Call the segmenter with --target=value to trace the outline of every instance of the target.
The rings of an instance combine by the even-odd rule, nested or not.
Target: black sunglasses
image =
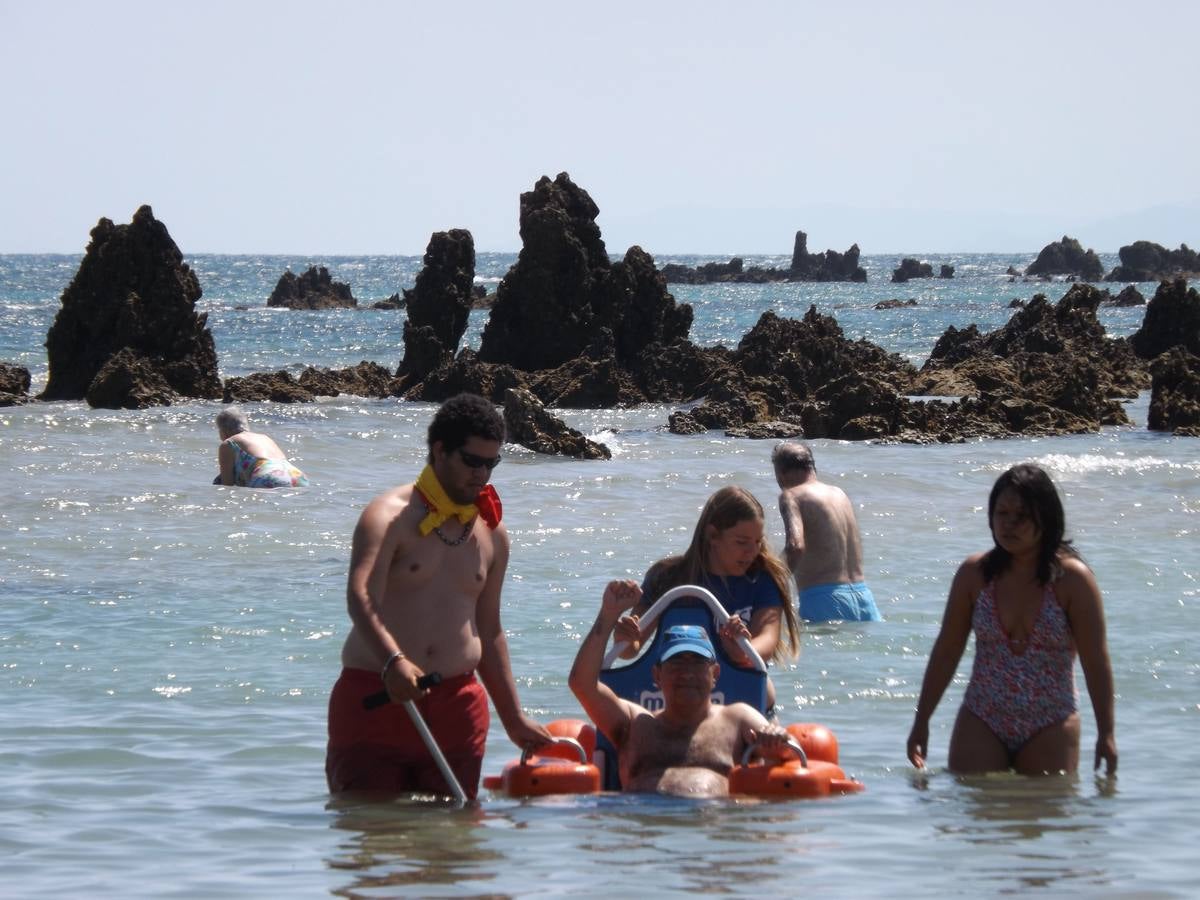
[[[499,455],[490,458],[477,455],[466,451],[461,448],[456,448],[464,464],[470,468],[476,469],[485,467],[490,470],[494,469],[501,461],[502,457]]]

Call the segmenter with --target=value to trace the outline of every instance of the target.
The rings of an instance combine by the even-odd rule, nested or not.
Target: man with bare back
[[[787,744],[789,734],[745,703],[713,704],[711,695],[721,669],[706,629],[695,625],[675,625],[666,630],[659,660],[651,671],[665,701],[663,709],[653,713],[636,703],[621,698],[599,680],[606,645],[621,615],[638,604],[642,591],[635,581],[613,581],[606,588],[597,620],[583,640],[569,678],[569,685],[596,727],[604,733],[617,750],[622,789],[627,792],[653,792],[683,796],[727,796],[729,771],[740,761],[746,747],[757,743],[763,756],[774,761],[796,757]]]
[[[505,424],[493,405],[481,397],[464,393],[442,404],[428,429],[428,464],[415,482],[396,487],[375,498],[362,513],[353,536],[347,596],[352,627],[342,650],[343,669],[330,697],[326,772],[330,790],[448,793],[448,786],[402,705],[414,701],[466,794],[476,797],[489,720],[488,694],[510,739],[521,748],[532,748],[551,739],[544,727],[525,716],[520,708],[500,616],[500,596],[509,554],[509,539],[500,519],[500,500],[488,482],[500,456]],[[369,710],[364,699],[385,690],[391,703]],[[418,677],[437,672],[442,681],[431,689],[418,686]]]
[[[808,447],[797,442],[782,442],[775,447],[772,458],[777,482],[780,488],[779,505],[786,536],[785,557],[795,580],[799,596],[800,617],[808,621],[881,621],[873,595],[864,580],[861,538],[852,504],[843,489],[818,481],[815,463]]]

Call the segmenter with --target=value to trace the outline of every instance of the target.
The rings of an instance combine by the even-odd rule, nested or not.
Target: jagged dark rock
[[[950,279],[954,277],[955,267],[947,264],[942,264],[940,267],[940,271],[938,277],[942,279]]]
[[[599,210],[588,194],[573,183],[565,172],[552,181],[545,177],[521,197],[520,231],[523,244],[517,261],[498,286],[497,297],[482,336],[479,357],[482,362],[507,364],[528,372],[554,368],[584,354],[597,330],[607,327],[613,334],[617,363],[623,367],[634,365],[643,348],[653,343],[670,344],[686,338],[693,318],[690,306],[676,304],[648,253],[634,246],[621,263],[611,264],[596,221]]]
[[[880,310],[885,310],[918,306],[918,301],[914,298],[903,300],[895,298],[876,303],[873,309]]]
[[[793,254],[789,271],[789,280],[818,282],[845,281],[865,283],[867,279],[866,271],[859,265],[860,249],[856,242],[843,255],[828,249],[822,254],[809,254],[807,250],[807,235],[802,231],[797,231],[795,236]]]
[[[405,304],[399,293],[395,293],[386,299],[372,304],[371,309],[387,310],[391,310],[403,308]]]
[[[1123,289],[1113,298],[1109,298],[1102,302],[1103,306],[1122,307],[1142,306],[1147,304],[1144,297],[1134,285],[1130,284]]]
[[[1079,282],[1054,306],[1041,294],[1036,295],[1027,306],[1016,311],[1004,327],[982,336],[975,325],[959,330],[952,327],[943,334],[909,390],[914,395],[954,395],[970,397],[941,422],[935,421],[939,407],[924,403],[903,410],[908,430],[959,431],[970,436],[990,436],[989,426],[999,426],[1011,433],[1050,434],[1094,430],[1102,425],[1129,423],[1123,409],[1113,398],[1132,397],[1148,384],[1148,375],[1125,339],[1109,339],[1094,313],[1106,292]]]
[[[663,275],[668,283],[702,284],[720,282],[755,283],[786,282],[819,282],[840,281],[863,282],[867,280],[866,271],[859,264],[860,250],[856,243],[843,254],[829,249],[819,255],[807,252],[807,235],[802,231],[797,231],[795,238],[792,260],[788,269],[756,267],[745,268],[743,259],[735,256],[727,263],[712,262],[694,268],[676,264],[669,264],[663,267]]]
[[[309,402],[315,398],[313,392],[300,385],[292,375],[283,369],[274,373],[256,373],[243,377],[233,377],[225,380],[223,399],[225,403],[238,403],[258,401],[267,401],[283,403]]]
[[[451,361],[465,332],[472,305],[475,267],[475,253],[472,234],[463,228],[432,234],[413,289],[404,291],[407,313],[404,331],[405,353],[397,371],[397,376],[421,380],[438,367]]]
[[[903,258],[899,267],[893,271],[891,281],[895,283],[902,283],[914,278],[933,278],[932,264],[911,258]]]
[[[27,402],[29,398],[28,394],[31,384],[31,377],[29,372],[26,368],[13,364],[0,362],[0,406],[12,406]]]
[[[92,408],[119,409],[141,409],[172,404],[178,397],[155,362],[144,357],[126,347],[108,359],[89,386],[85,399]]]
[[[527,388],[529,375],[508,365],[481,362],[474,351],[465,347],[453,361],[438,367],[420,382],[415,383],[410,379],[398,378],[398,390],[402,390],[404,399],[431,402],[440,402],[463,392],[474,393],[487,398],[498,404],[503,404],[506,390],[513,388]]]
[[[1106,276],[1105,281],[1140,282],[1170,280],[1180,276],[1189,277],[1200,277],[1200,255],[1183,243],[1178,250],[1171,250],[1150,241],[1141,240],[1119,248],[1120,263]]]
[[[1021,298],[1013,298],[1008,305],[1007,308],[1012,309],[1018,309],[1026,307],[1026,301]]]
[[[1148,429],[1156,431],[1169,431],[1179,435],[1200,437],[1200,357],[1189,353],[1182,347],[1176,346],[1161,355],[1151,363],[1152,380],[1151,397],[1148,420]]]
[[[1025,270],[1026,275],[1034,276],[1075,275],[1089,282],[1099,282],[1104,274],[1103,264],[1093,249],[1089,249],[1085,252],[1077,239],[1064,236],[1060,242],[1048,244],[1040,252],[1037,258]]]
[[[1200,356],[1200,295],[1195,288],[1189,288],[1185,279],[1179,278],[1172,281],[1164,281],[1159,284],[1154,296],[1147,305],[1142,325],[1128,340],[1139,357],[1143,359],[1151,359],[1177,345],[1184,347],[1191,354]]]
[[[267,302],[267,307],[283,307],[300,310],[312,310],[342,308],[357,308],[357,303],[348,284],[334,281],[326,267],[311,266],[298,277],[289,270],[281,276]]]
[[[50,375],[42,400],[84,400],[95,378],[110,359],[126,348],[139,360],[138,371],[149,365],[166,384],[170,393],[193,398],[215,398],[221,395],[215,346],[204,314],[197,314],[194,307],[202,292],[199,283],[163,224],[155,219],[149,206],[140,207],[129,225],[114,225],[108,218],[100,218],[76,275],[62,295],[61,306],[46,338]],[[141,396],[167,396],[166,392],[155,388]],[[109,390],[98,388],[97,397]]]
[[[506,390],[504,400],[504,416],[507,442],[519,444],[540,453],[567,456],[583,459],[611,459],[611,452],[605,445],[590,440],[580,432],[571,428],[547,411],[540,401],[529,391],[515,388]]]
[[[758,440],[771,439],[780,440],[800,437],[804,437],[803,425],[795,422],[771,421],[767,422],[755,423],[745,426],[727,429],[724,435],[732,437]]]
[[[376,363],[363,360],[356,366],[336,370],[312,367],[305,368],[298,379],[299,386],[315,396],[338,396],[343,393],[363,397],[382,398],[393,396],[397,385],[397,380],[388,369]]]

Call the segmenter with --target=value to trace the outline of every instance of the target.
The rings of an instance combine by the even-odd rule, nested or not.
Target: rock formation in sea
[[[155,219],[149,206],[140,207],[129,225],[114,225],[107,217],[99,220],[78,271],[62,295],[61,306],[46,339],[50,375],[42,400],[93,400],[106,406],[126,407],[169,402],[174,394],[192,398],[218,398],[222,394],[214,342],[204,314],[197,314],[194,307],[202,292],[196,275],[183,261],[183,256],[163,224]],[[93,383],[111,359],[114,363],[89,398]]]
[[[879,310],[886,310],[919,306],[918,301],[914,298],[904,299],[895,298],[887,300],[881,301],[874,305],[874,309]]]
[[[941,279],[951,279],[954,277],[955,267],[947,264],[941,264],[938,277]]]
[[[1107,298],[1102,302],[1102,306],[1122,307],[1141,306],[1146,305],[1146,301],[1144,297],[1133,284],[1129,284],[1114,297]]]
[[[371,309],[386,310],[393,310],[403,308],[405,304],[399,292],[398,292],[385,299],[371,304]]]
[[[404,327],[405,352],[396,374],[410,383],[419,383],[440,366],[448,364],[453,358],[466,328],[473,301],[473,286],[475,270],[475,252],[472,234],[463,228],[432,234],[413,289],[404,291],[407,315]]]
[[[807,235],[802,231],[796,231],[792,258],[789,268],[759,267],[745,268],[743,258],[733,256],[728,263],[711,262],[695,267],[673,264],[664,265],[662,273],[668,283],[703,284],[721,282],[752,283],[787,282],[825,282],[836,281],[867,282],[867,272],[859,265],[860,249],[855,243],[844,254],[828,249],[824,253],[810,254],[807,250]]]
[[[1130,344],[1139,357],[1148,361],[1177,345],[1182,347],[1192,354],[1200,356],[1200,295],[1195,288],[1189,288],[1185,279],[1179,278],[1172,281],[1164,281],[1159,284],[1154,296],[1147,305],[1142,325],[1129,339]]]
[[[600,211],[587,192],[573,183],[565,172],[552,181],[543,176],[531,191],[521,195],[520,226],[522,245],[517,261],[497,287],[497,297],[484,330],[478,355],[481,362],[507,365],[528,372],[550,369],[583,356],[603,328],[611,332],[616,360],[622,367],[636,363],[643,350],[652,343],[667,344],[686,338],[692,321],[692,307],[674,301],[648,253],[637,247],[630,248],[622,262],[611,263],[595,219]]]
[[[1086,281],[1097,282],[1103,278],[1104,267],[1094,250],[1089,249],[1085,252],[1077,239],[1064,236],[1061,241],[1046,245],[1040,252],[1035,261],[1026,268],[1025,275],[1033,276],[1074,275]]]
[[[340,369],[306,367],[297,379],[285,370],[269,373],[254,373],[247,376],[227,378],[224,384],[223,400],[227,403],[267,401],[286,403],[309,402],[320,396],[336,397],[343,393],[362,397],[383,398],[398,395],[401,383],[387,368],[377,363],[362,360],[358,365]]]
[[[782,318],[768,310],[726,359],[714,359],[715,370],[698,390],[705,400],[682,415],[671,417],[670,430],[690,434],[697,426],[730,430],[771,421],[779,427],[798,428],[809,437],[841,437],[844,432],[878,437],[896,432],[900,391],[916,373],[909,362],[865,340],[848,341],[834,318],[819,314],[813,305],[801,320]]]
[[[357,303],[348,284],[334,281],[326,267],[310,266],[302,275],[297,276],[289,270],[281,276],[267,302],[267,307],[282,307],[301,310],[312,310],[342,308],[357,308]]]
[[[891,281],[895,283],[903,283],[915,278],[933,278],[932,264],[911,258],[903,258],[900,266],[893,270]]]
[[[551,414],[533,394],[520,388],[512,388],[505,391],[503,409],[507,442],[519,444],[540,453],[567,456],[583,459],[611,459],[611,452],[604,444],[592,441],[576,429],[570,428],[560,419]]]
[[[810,254],[807,250],[807,236],[802,230],[795,234],[793,254],[789,272],[789,281],[807,281],[816,282],[845,281],[865,283],[867,279],[866,271],[859,265],[860,249],[857,243],[852,245],[844,254],[829,249],[819,254]]]
[[[1052,434],[1091,431],[1102,425],[1128,424],[1128,419],[1117,398],[1131,398],[1148,385],[1148,375],[1126,339],[1109,339],[1095,313],[1105,292],[1083,283],[1073,285],[1057,304],[1051,304],[1043,294],[1035,295],[1028,305],[1015,311],[1006,326],[984,335],[973,324],[964,329],[949,328],[940,338],[909,390],[913,395],[968,397],[955,410],[943,409],[937,404],[924,404],[923,415],[914,417],[911,424],[919,430],[936,431],[940,420],[962,431],[963,436],[994,436],[998,433]]]
[[[1152,375],[1151,399],[1148,418],[1148,429],[1158,431],[1169,431],[1179,435],[1200,437],[1200,357],[1189,353],[1182,346],[1176,346],[1154,359],[1150,366]]]
[[[28,394],[31,383],[31,377],[29,371],[24,367],[0,361],[0,406],[10,406],[24,403],[29,399]]]
[[[1106,281],[1140,282],[1170,280],[1180,276],[1189,277],[1200,277],[1200,254],[1183,244],[1176,250],[1169,250],[1159,244],[1139,239],[1130,245],[1122,246],[1119,251],[1120,263],[1105,277]]]

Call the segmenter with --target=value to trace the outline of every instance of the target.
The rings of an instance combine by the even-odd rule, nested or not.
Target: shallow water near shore
[[[329,798],[323,776],[325,707],[348,624],[343,593],[351,532],[361,507],[383,488],[416,476],[432,405],[339,397],[299,406],[248,404],[254,426],[274,436],[313,481],[309,489],[258,491],[214,487],[217,402],[138,411],[96,411],[74,402],[0,409],[0,688],[5,738],[0,747],[0,846],[11,896],[530,896],[699,893],[838,896],[995,895],[1035,889],[1051,896],[1182,897],[1194,895],[1193,835],[1200,829],[1200,659],[1193,644],[1200,622],[1200,441],[1146,432],[1146,396],[1127,406],[1134,425],[1090,435],[920,447],[813,441],[821,476],[847,489],[859,510],[870,581],[886,622],[809,627],[800,659],[775,669],[783,722],[822,721],[838,734],[844,768],[868,785],[864,794],[818,801],[771,803],[612,796],[514,800],[487,794],[466,810],[430,798],[377,803]],[[957,778],[944,770],[948,737],[970,664],[970,648],[931,725],[931,771],[917,774],[904,759],[904,741],[954,566],[989,540],[983,509],[992,480],[1008,465],[1025,459],[1047,466],[1065,496],[1069,530],[1103,588],[1116,684],[1120,773],[1114,782],[1091,775],[1094,722],[1081,673],[1082,768],[1078,776]],[[765,503],[772,545],[782,545],[767,443],[665,433],[668,405],[626,410],[560,411],[568,422],[614,450],[610,463],[551,459],[511,445],[495,475],[513,545],[503,613],[523,706],[541,720],[580,716],[565,676],[608,578],[640,577],[651,560],[684,546],[705,497],[725,483],[743,484]],[[993,328],[1007,319],[1006,297],[1046,290],[1056,300],[1066,285],[1015,285],[989,274],[931,286],[930,311],[869,309],[906,286],[744,286],[690,286],[698,340],[734,343],[765,307],[800,316],[812,301],[848,331],[920,360],[947,323]],[[254,257],[197,260],[224,375],[312,364],[397,363],[400,321],[386,313],[292,314],[232,308],[254,295],[237,273],[251,268],[272,284],[279,270]],[[0,359],[25,362],[44,383],[44,332],[77,259],[18,298],[10,258],[0,258]],[[496,774],[516,753],[494,719],[483,772]],[[1115,335],[1136,329],[1142,311],[1111,310],[1105,323]],[[354,261],[400,271],[411,261]],[[988,273],[1003,273],[1006,258],[985,259]]]

